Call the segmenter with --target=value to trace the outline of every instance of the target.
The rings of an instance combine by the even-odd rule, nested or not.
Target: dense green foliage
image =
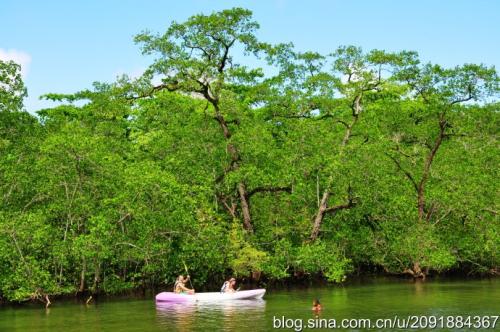
[[[450,270],[498,274],[500,238],[498,212],[498,177],[499,79],[494,68],[468,64],[448,70],[432,64],[421,64],[415,52],[390,53],[376,49],[367,53],[356,47],[341,47],[326,56],[312,52],[296,52],[291,44],[270,45],[257,40],[251,12],[236,8],[206,16],[197,14],[184,23],[173,23],[163,36],[144,32],[135,38],[145,52],[156,59],[140,79],[122,77],[112,84],[95,83],[94,89],[67,95],[50,94],[45,97],[62,103],[56,107],[39,111],[37,118],[22,110],[22,100],[26,93],[17,64],[0,62],[0,298],[13,301],[79,292],[114,293],[129,289],[168,285],[188,266],[196,287],[231,274],[268,280],[318,275],[340,283],[356,270],[376,270],[419,277]],[[237,58],[247,63],[261,63],[266,70],[237,63]]]

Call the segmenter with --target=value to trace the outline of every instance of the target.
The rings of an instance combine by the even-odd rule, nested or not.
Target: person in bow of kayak
[[[186,287],[186,283],[190,278],[190,276],[184,277],[183,275],[179,275],[174,285],[174,293],[181,294],[194,294],[194,289],[190,289]]]
[[[221,289],[221,293],[233,293],[237,291],[235,288],[236,283],[236,279],[235,278],[231,278],[227,281],[225,281]]]

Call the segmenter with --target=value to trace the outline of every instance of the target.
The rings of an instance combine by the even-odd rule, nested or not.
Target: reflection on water
[[[250,326],[255,326],[255,322],[262,321],[264,316],[266,300],[233,300],[231,301],[209,302],[187,303],[156,303],[157,322],[168,329],[181,332],[186,331],[196,331],[202,321],[203,329],[213,329],[229,331],[242,330],[241,326],[248,326],[250,331]]]
[[[47,310],[41,305],[14,307],[0,307],[0,331],[19,332],[31,331],[40,332],[100,332],[117,331],[121,332],[210,331],[228,331],[245,332],[280,331],[272,328],[277,320],[337,319],[367,318],[374,319],[413,315],[455,316],[460,315],[498,315],[500,311],[500,278],[492,279],[459,281],[439,281],[413,282],[393,280],[377,280],[363,283],[339,286],[335,285],[315,288],[296,288],[284,290],[270,290],[266,293],[265,300],[240,300],[211,303],[176,304],[174,303],[156,304],[153,298],[100,301],[90,305],[56,302]],[[323,309],[319,314],[311,311],[312,301],[315,297],[321,301]],[[499,321],[495,329],[499,331]]]

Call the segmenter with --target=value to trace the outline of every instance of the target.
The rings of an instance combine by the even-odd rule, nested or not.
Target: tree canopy
[[[0,61],[0,298],[11,302],[37,298],[49,302],[48,296],[75,293],[109,293],[168,286],[188,266],[196,287],[217,283],[230,274],[265,282],[294,278],[323,277],[333,282],[344,282],[351,274],[376,272],[421,277],[452,271],[498,275],[500,238],[498,212],[498,177],[499,79],[495,68],[470,63],[451,68],[420,62],[417,52],[364,51],[356,46],[340,46],[329,54],[297,51],[290,42],[274,45],[257,40],[259,26],[248,9],[234,8],[207,15],[195,15],[183,23],[173,22],[163,35],[146,31],[134,37],[144,53],[155,58],[142,76],[136,79],[124,76],[111,83],[95,83],[93,88],[69,95],[47,94],[45,98],[62,102],[59,106],[38,111],[37,117],[23,111],[22,100],[27,95],[17,64]]]

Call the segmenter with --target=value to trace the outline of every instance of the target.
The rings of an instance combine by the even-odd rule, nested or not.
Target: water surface
[[[374,319],[413,315],[455,316],[460,315],[500,315],[500,279],[486,279],[486,280],[409,282],[405,281],[388,281],[380,280],[344,286],[334,286],[315,288],[269,291],[262,301],[239,301],[216,304],[172,304],[156,305],[152,299],[111,300],[98,302],[90,305],[56,302],[47,310],[41,306],[5,307],[0,309],[0,331],[45,331],[49,332],[70,331],[95,332],[110,331],[270,331],[278,324],[277,319],[299,320],[319,319],[369,318]],[[319,298],[324,307],[318,318],[311,310],[313,298]],[[500,321],[496,328],[500,331]]]

